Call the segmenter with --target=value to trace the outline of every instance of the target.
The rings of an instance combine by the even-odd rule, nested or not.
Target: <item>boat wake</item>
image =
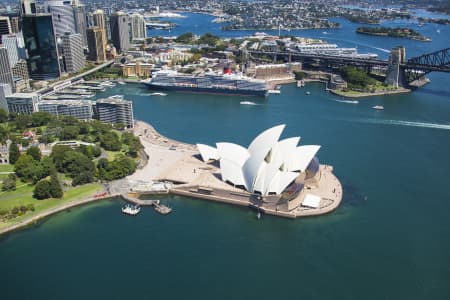
[[[424,122],[406,121],[402,120],[378,119],[356,119],[354,120],[348,120],[351,121],[355,121],[361,123],[375,124],[388,125],[404,126],[411,127],[427,128],[434,129],[450,130],[450,124],[444,124],[432,123]]]
[[[342,103],[353,104],[357,104],[360,102],[357,100],[339,100],[335,99],[337,100],[332,100],[334,101]]]
[[[254,103],[256,102],[246,101],[241,101],[240,104],[243,105],[248,105],[255,106],[260,104]]]

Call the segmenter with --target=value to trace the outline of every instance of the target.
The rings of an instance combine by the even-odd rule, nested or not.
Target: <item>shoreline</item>
[[[182,183],[168,190],[166,194],[185,196],[198,199],[247,207],[257,209],[265,214],[294,219],[299,217],[323,215],[334,211],[341,204],[343,191],[342,186],[337,178],[332,172],[333,168],[330,166],[322,165],[323,174],[319,177],[328,179],[335,181],[337,193],[331,196],[336,198],[331,200],[329,195],[323,198],[327,203],[316,209],[310,209],[300,206],[287,211],[279,210],[277,205],[269,204],[264,201],[255,201],[254,195],[230,186],[222,181],[214,182],[211,187],[221,195],[207,195],[192,191],[202,186],[210,186],[211,178],[202,177],[198,178],[190,178],[191,182],[171,178],[173,172],[178,173],[179,169],[174,169],[172,165],[157,164],[156,167],[151,163],[155,151],[159,151],[157,158],[160,162],[165,158],[173,163],[172,157],[178,158],[174,163],[183,162],[190,163],[189,168],[190,173],[192,166],[205,176],[207,164],[191,161],[187,162],[186,157],[194,157],[198,152],[195,145],[168,138],[161,134],[149,123],[137,120],[133,133],[140,138],[145,152],[150,158],[142,169],[124,178],[129,181],[138,181],[143,179],[164,180]],[[75,200],[53,208],[0,229],[0,236],[8,234],[68,209],[103,200],[118,198],[128,202],[124,192],[115,192],[101,197],[92,197]],[[140,195],[146,192],[136,192]],[[114,182],[108,182],[109,185],[114,184]],[[206,178],[206,182],[201,181]]]
[[[6,234],[11,233],[17,230],[22,229],[27,226],[49,217],[58,213],[74,207],[76,207],[92,203],[97,201],[110,199],[112,198],[119,197],[122,195],[113,194],[102,197],[92,197],[88,198],[76,200],[58,207],[55,207],[46,211],[44,211],[30,218],[27,218],[4,228],[0,229],[0,236]]]

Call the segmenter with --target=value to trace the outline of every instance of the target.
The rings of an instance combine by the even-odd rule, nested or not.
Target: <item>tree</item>
[[[15,164],[17,160],[18,160],[20,156],[20,152],[18,147],[16,143],[11,143],[10,147],[9,148],[9,160],[10,164]]]
[[[52,197],[51,192],[51,183],[47,180],[40,180],[36,185],[33,192],[33,197],[40,200],[50,198]]]
[[[3,191],[16,190],[16,179],[17,179],[15,174],[9,174],[8,177],[3,180],[2,189]]]
[[[31,123],[31,117],[28,115],[22,114],[18,114],[14,122],[17,130],[23,130],[27,128]]]
[[[51,114],[44,112],[36,112],[31,115],[31,123],[33,127],[43,126],[48,124],[52,119],[53,118]]]
[[[77,138],[80,131],[79,127],[75,126],[65,126],[61,131],[60,136],[61,140],[72,140]]]
[[[35,146],[30,146],[32,147],[29,147],[26,153],[27,154],[31,156],[34,160],[40,161],[41,159],[41,153],[39,148]]]
[[[26,181],[31,181],[34,183],[38,182],[41,179],[49,175],[48,171],[40,161],[35,161],[30,155],[26,154],[25,155],[21,155],[15,164],[15,171],[17,175],[21,178]]]
[[[61,198],[63,195],[63,191],[60,183],[58,178],[56,170],[53,168],[50,175],[51,176],[50,181],[50,193],[53,198]]]
[[[7,113],[4,109],[0,108],[0,123],[4,123],[4,122],[8,121],[8,111]]]
[[[188,44],[192,43],[194,39],[194,34],[190,32],[189,32],[182,34],[175,39],[175,42],[179,43]]]
[[[118,136],[115,132],[110,131],[100,136],[100,144],[104,149],[112,151],[119,151],[121,148],[121,143]]]
[[[69,151],[73,151],[69,146],[63,145],[56,145],[52,148],[52,152],[50,156],[53,160],[54,164],[56,168],[59,172],[63,172],[63,167],[64,157],[65,153]]]

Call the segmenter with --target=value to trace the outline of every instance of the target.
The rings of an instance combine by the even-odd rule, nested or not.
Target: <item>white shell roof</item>
[[[286,125],[279,125],[268,129],[257,136],[250,144],[248,149],[237,144],[222,142],[216,144],[217,148],[201,144],[197,144],[203,160],[207,162],[212,159],[216,160],[220,160],[220,167],[222,176],[222,180],[231,182],[235,185],[243,185],[247,191],[252,192],[257,191],[264,195],[271,193],[280,194],[297,178],[300,172],[304,172],[321,147],[316,145],[301,146],[297,147],[301,137],[288,138],[280,141],[278,141]]]

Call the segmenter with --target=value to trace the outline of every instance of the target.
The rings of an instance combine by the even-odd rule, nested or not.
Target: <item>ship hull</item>
[[[169,91],[173,91],[183,93],[207,94],[230,95],[246,96],[257,97],[265,97],[269,94],[267,90],[247,90],[243,89],[235,90],[224,89],[214,88],[200,88],[192,87],[170,86],[165,86],[153,84],[151,82],[145,83],[147,87],[154,90]]]

